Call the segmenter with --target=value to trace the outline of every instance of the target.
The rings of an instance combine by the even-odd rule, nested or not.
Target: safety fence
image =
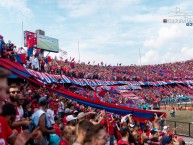
[[[166,125],[170,127],[170,129],[173,129],[174,130],[176,135],[184,136],[189,137],[193,137],[193,123],[181,122],[174,121],[168,120],[166,121]]]

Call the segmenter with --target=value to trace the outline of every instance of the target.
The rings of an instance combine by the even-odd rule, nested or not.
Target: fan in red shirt
[[[129,128],[125,127],[124,127],[122,128],[121,128],[120,132],[122,137],[121,140],[118,141],[117,145],[130,145],[129,141],[128,143],[129,133]]]
[[[106,116],[106,112],[103,110],[102,110],[100,115],[101,117],[98,122],[99,122],[100,125],[103,125],[107,130],[107,123]]]
[[[7,141],[9,140],[7,139],[11,137],[13,133],[6,120],[4,117],[0,116],[0,144],[2,145],[6,145],[9,143]]]
[[[113,144],[114,144],[114,135],[115,125],[115,121],[112,115],[108,114],[107,117],[107,131],[110,137],[110,145]]]
[[[62,135],[62,134],[59,126],[60,122],[59,118],[55,116],[54,118],[55,124],[52,125],[55,130],[55,132],[60,138]]]
[[[13,133],[13,132],[10,127],[9,124],[13,124],[12,123],[15,119],[16,111],[14,107],[14,105],[7,103],[9,104],[5,104],[2,109],[2,116],[0,116],[0,145],[8,145],[8,143],[13,144],[15,140],[14,141],[15,135],[18,133]]]

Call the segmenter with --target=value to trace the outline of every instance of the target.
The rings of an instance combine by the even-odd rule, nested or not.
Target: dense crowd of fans
[[[161,116],[159,117],[155,113],[153,121],[145,120],[144,124],[134,121],[131,114],[124,116],[122,116],[101,110],[85,106],[74,101],[72,101],[50,91],[25,82],[21,82],[17,84],[11,83],[8,87],[6,81],[8,73],[4,70],[0,70],[0,113],[1,111],[0,120],[0,144],[11,144],[20,145],[24,144],[67,145],[104,145],[108,144],[113,145],[115,144],[120,145],[158,145],[156,144],[167,145],[173,144],[180,145],[185,144],[182,138],[175,137],[175,130],[166,125],[165,119]]]
[[[39,53],[34,52],[32,56],[26,57],[26,61],[24,65],[25,67],[33,69],[38,71],[45,72],[53,74],[64,74],[69,77],[82,78],[92,79],[130,81],[159,81],[174,80],[193,79],[191,74],[192,70],[192,62],[191,60],[184,62],[180,62],[164,64],[154,65],[138,66],[134,65],[128,66],[107,66],[102,62],[97,65],[90,65],[90,61],[88,64],[82,63],[76,63],[74,58],[67,60],[60,59],[60,60],[56,57],[52,60],[49,56],[46,62],[44,57]],[[188,86],[177,85],[179,86],[171,87],[164,86],[162,87],[156,87],[144,89],[140,91],[131,91],[136,95],[145,99],[145,102],[159,101],[166,104],[166,103],[171,102],[189,101],[192,94],[191,89],[187,89]],[[23,54],[27,52],[22,48],[18,48],[10,41],[7,43],[3,42],[2,48],[2,52],[1,56],[9,59],[13,61],[18,61],[15,59],[15,55]],[[110,102],[113,100],[118,102],[120,99],[121,103],[123,100],[119,95],[113,95],[119,97],[114,97],[114,99],[110,99]],[[102,102],[109,101],[108,95],[106,100],[104,96]],[[81,91],[78,93],[82,93]]]
[[[192,94],[186,92],[179,87],[176,86],[172,87],[162,87],[148,88],[144,88],[137,90],[124,90],[124,95],[120,89],[120,91],[114,90],[116,91],[108,90],[109,91],[101,89],[103,90],[97,92],[89,87],[80,87],[73,85],[68,88],[75,93],[85,97],[94,100],[94,96],[96,92],[96,95],[102,103],[103,102],[112,103],[121,106],[127,106],[131,108],[145,109],[146,110],[153,109],[153,104],[156,103],[160,106],[161,105],[166,105],[183,102],[191,102],[192,100]],[[130,97],[127,96],[131,94],[132,96]]]
[[[94,108],[88,107],[71,100],[65,98],[44,88],[40,88],[25,81],[17,84],[11,83],[7,87],[6,78],[8,74],[5,70],[0,70],[0,131],[0,144],[4,145],[9,144],[20,145],[25,144],[34,145],[42,144],[57,145],[116,145],[168,145],[172,144],[181,145],[185,144],[182,138],[175,137],[175,130],[167,126],[163,116],[159,117],[155,114],[153,121],[147,120],[143,123],[137,122],[132,118],[132,114],[122,116]],[[107,66],[102,62],[96,65],[92,65],[83,63],[76,63],[74,59],[66,60],[56,58],[52,59],[49,57],[45,58],[40,54],[34,53],[31,57],[26,57],[26,61],[23,65],[27,68],[33,69],[37,71],[45,72],[53,74],[64,74],[69,77],[106,80],[125,81],[147,81],[192,79],[192,65],[193,61],[180,62],[169,64],[138,66],[134,65],[128,66]],[[151,109],[154,102],[167,104],[171,102],[178,102],[191,101],[192,92],[185,86],[180,85],[153,87],[143,87],[138,90],[128,90],[123,93],[132,94],[138,98],[136,99],[130,98],[123,95],[121,91],[113,90],[102,90],[97,92],[89,87],[83,87],[63,84],[66,89],[87,98],[95,100],[95,95],[102,102],[112,103],[118,105],[141,109]],[[26,53],[23,48],[16,48],[10,40],[8,43],[3,43],[0,56],[17,62],[14,56]],[[61,88],[60,84],[53,84],[51,88]]]

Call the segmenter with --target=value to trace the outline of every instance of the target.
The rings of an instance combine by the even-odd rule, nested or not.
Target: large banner
[[[122,85],[132,85],[132,83],[125,81],[105,81],[93,79],[94,80],[88,79],[80,79],[68,77],[64,75],[54,75],[46,73],[39,72],[29,69],[25,69],[30,76],[31,77],[32,77],[38,80],[48,84],[53,83],[70,83],[82,86],[93,86],[91,87],[98,86],[105,86]],[[139,83],[138,85],[140,85]]]
[[[31,79],[35,79],[45,84],[59,83],[63,84],[66,83],[73,84],[81,86],[88,86],[92,87],[101,86],[119,86],[118,89],[141,89],[140,85],[141,86],[145,86],[150,85],[155,86],[159,86],[171,84],[180,84],[193,85],[193,80],[174,81],[172,80],[164,81],[148,82],[150,81],[144,82],[138,81],[140,82],[132,81],[106,81],[94,79],[81,79],[68,77],[64,75],[56,75],[40,72],[29,69],[27,69],[20,65],[16,64],[13,64],[20,68],[20,69],[15,70],[19,73],[25,74],[24,75],[33,78]],[[0,62],[4,60],[0,58]]]
[[[175,81],[171,80],[167,81],[160,81],[152,82],[146,81],[148,82],[144,82],[138,81],[140,82],[132,81],[107,81],[92,79],[81,79],[68,77],[64,75],[56,75],[45,73],[39,72],[29,69],[22,67],[22,70],[19,70],[18,68],[17,72],[24,73],[24,71],[26,76],[27,74],[27,76],[35,79],[46,84],[57,83],[62,83],[60,84],[69,83],[81,86],[89,86],[93,87],[100,86],[116,86],[114,85],[122,86],[118,88],[121,89],[138,89],[142,88],[139,86],[145,86],[149,85],[158,86],[174,84],[180,84],[193,85],[193,80]],[[21,66],[20,67],[21,69]],[[126,86],[123,86],[124,85]]]
[[[88,98],[86,98],[82,96],[61,88],[62,89],[56,89],[52,88],[48,85],[43,85],[45,84],[41,82],[36,78],[32,78],[28,71],[22,66],[12,62],[9,60],[0,58],[0,66],[11,71],[14,74],[40,87],[44,87],[49,90],[58,94],[61,96],[68,98],[86,106],[90,106],[94,108],[106,110],[106,111],[122,115],[131,114],[133,115],[133,119],[138,121],[143,122],[146,120],[148,120],[152,121],[154,117],[154,113],[157,113],[158,116],[161,116],[163,113],[166,118],[166,113],[162,112],[153,111],[143,110],[121,106],[113,104],[101,102],[100,100],[92,100]]]
[[[170,80],[166,81],[160,81],[152,82],[146,81],[148,82],[144,82],[138,81],[140,82],[130,81],[107,81],[92,79],[83,79],[71,78],[64,75],[53,75],[51,74],[38,72],[30,69],[26,69],[30,76],[35,78],[43,82],[48,83],[70,83],[82,86],[89,86],[93,87],[98,86],[108,86],[121,85],[125,85],[129,86],[127,87],[128,89],[130,85],[131,86],[130,89],[137,87],[136,88],[136,89],[140,89],[141,88],[135,86],[143,86],[148,85],[159,86],[171,84],[184,84],[191,85],[193,84],[193,80],[175,81]]]

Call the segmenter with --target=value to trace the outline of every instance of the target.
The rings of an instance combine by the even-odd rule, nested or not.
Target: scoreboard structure
[[[36,30],[36,33],[28,31],[24,31],[24,46],[27,47],[28,41],[29,39],[33,38],[35,43],[34,42],[34,46],[35,48],[39,48],[39,49],[51,52],[59,52],[59,41],[58,39],[46,36],[45,37],[45,32],[41,30]]]

